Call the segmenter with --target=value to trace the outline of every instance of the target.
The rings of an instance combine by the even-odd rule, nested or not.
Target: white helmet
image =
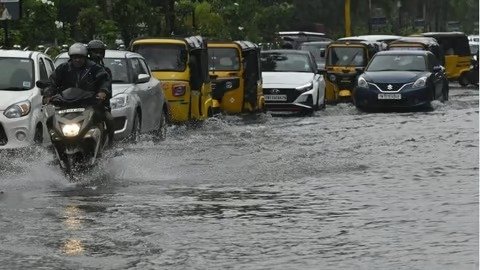
[[[68,55],[70,56],[75,55],[81,55],[87,57],[88,53],[87,47],[85,44],[81,43],[75,43],[71,45],[68,51]]]

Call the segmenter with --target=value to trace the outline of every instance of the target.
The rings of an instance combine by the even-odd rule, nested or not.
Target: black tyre
[[[445,82],[442,90],[442,101],[444,102],[449,100],[449,88],[448,81],[446,84]]]
[[[458,83],[463,87],[465,87],[469,85],[470,83],[468,78],[467,73],[465,73],[465,72],[461,74],[458,80]]]
[[[163,141],[166,139],[167,133],[167,118],[166,113],[162,110],[160,121],[160,124],[158,130],[157,129],[154,135],[154,139],[156,142]]]
[[[129,137],[129,141],[133,143],[137,143],[139,140],[139,138],[141,130],[141,119],[139,114],[137,113],[135,113],[132,129],[131,133]]]
[[[33,141],[34,141],[34,144],[39,145],[43,143],[43,129],[41,125],[38,125],[35,130]]]

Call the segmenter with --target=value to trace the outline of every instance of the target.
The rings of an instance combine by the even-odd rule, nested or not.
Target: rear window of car
[[[304,54],[285,53],[279,52],[265,52],[261,54],[261,65],[262,71],[285,72],[312,72],[312,70],[308,56]]]
[[[29,59],[21,58],[8,58],[0,57],[0,70],[3,72],[0,72],[0,90],[17,91],[28,90],[34,88],[34,65],[33,60]]]

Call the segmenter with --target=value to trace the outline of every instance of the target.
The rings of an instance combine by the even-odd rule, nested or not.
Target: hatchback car
[[[449,89],[444,67],[440,65],[435,55],[428,51],[402,50],[394,51],[385,51],[377,53],[367,66],[364,73],[358,77],[356,86],[353,95],[354,105],[361,110],[366,110],[380,108],[431,107],[431,101],[435,100],[439,100],[443,101],[448,100]]]
[[[168,110],[166,100],[163,93],[160,82],[152,76],[151,72],[144,59],[140,54],[127,51],[106,50],[104,63],[112,72],[112,97],[110,101],[115,127],[115,140],[129,139],[136,141],[140,133],[153,133],[157,139],[163,140],[166,136],[167,120],[167,114]],[[61,53],[55,60],[55,65],[57,66],[69,60],[67,53]]]
[[[267,110],[275,112],[292,112],[310,114],[316,110],[325,108],[325,83],[323,77],[318,69],[314,59],[310,52],[298,50],[271,50],[261,52],[261,65],[263,81],[263,91]]]
[[[52,60],[46,55],[42,53],[34,51],[4,50],[0,50],[0,149],[10,149],[28,146],[36,143],[41,144],[48,135],[45,123],[45,117],[42,107],[42,101],[41,90],[34,84],[38,80],[48,79],[54,68]]]

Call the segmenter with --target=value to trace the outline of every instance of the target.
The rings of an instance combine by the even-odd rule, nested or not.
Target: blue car
[[[362,74],[358,76],[357,82],[353,94],[353,101],[356,107],[360,110],[410,108],[431,108],[431,102],[434,100],[447,101],[449,94],[449,87],[445,72],[445,68],[441,66],[435,55],[428,51],[418,50],[395,50],[391,51],[383,51],[376,54],[371,60]]]

